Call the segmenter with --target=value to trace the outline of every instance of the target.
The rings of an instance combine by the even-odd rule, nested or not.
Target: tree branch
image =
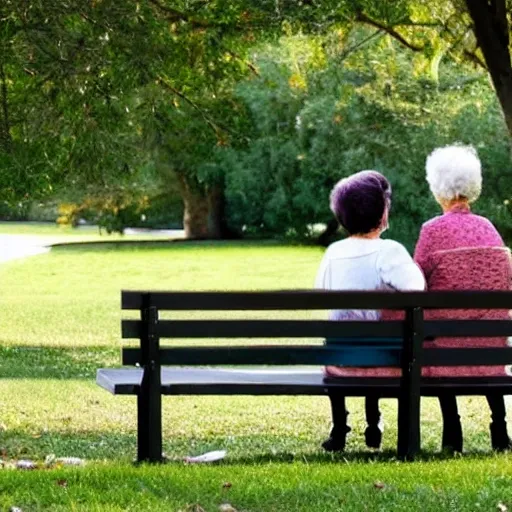
[[[158,0],[148,0],[154,7],[166,15],[166,19],[171,22],[182,21],[197,29],[215,29],[227,31],[229,30],[242,31],[246,31],[250,29],[259,29],[264,30],[270,27],[279,27],[282,21],[281,19],[270,21],[267,19],[235,21],[231,22],[217,22],[213,20],[201,19],[194,17],[189,14],[167,6],[163,4]]]
[[[355,44],[350,47],[346,50],[341,53],[341,60],[343,60],[353,53],[366,45],[374,39],[384,34],[384,32],[382,29],[378,29],[367,37]]]
[[[357,21],[367,24],[384,31],[403,45],[413,51],[420,52],[424,50],[424,47],[416,45],[408,41],[392,27],[387,26],[382,23],[371,18],[362,12],[359,12],[356,17]]]
[[[472,62],[476,64],[485,70],[488,70],[486,63],[473,51],[473,52],[466,49],[464,49],[463,53],[466,58]]]
[[[157,79],[158,83],[162,85],[174,94],[182,99],[201,115],[206,123],[208,124],[215,134],[218,137],[221,132],[231,133],[229,129],[219,124],[196,103],[187,96],[182,92],[176,88],[165,78],[158,76]]]
[[[167,17],[170,21],[183,21],[187,22],[196,27],[205,28],[210,27],[209,23],[203,20],[195,19],[191,18],[188,14],[175,9],[163,4],[158,0],[149,0],[150,3],[162,12],[166,13]]]

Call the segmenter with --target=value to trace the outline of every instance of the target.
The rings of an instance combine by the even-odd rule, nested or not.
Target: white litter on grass
[[[81,466],[85,465],[85,460],[77,457],[60,457],[62,458],[57,458],[55,459],[55,463],[60,464],[67,466]]]
[[[184,458],[185,462],[192,463],[208,463],[217,461],[222,459],[226,457],[227,451],[225,450],[218,450],[209,452],[208,452],[198,456],[194,456],[190,457],[190,456]]]
[[[30,460],[20,460],[16,462],[16,467],[17,469],[28,470],[32,470],[37,468],[35,467],[37,467],[35,462]]]
[[[57,458],[54,454],[51,454],[46,457],[44,462],[45,466],[50,467],[55,465],[72,466],[85,466],[85,460],[77,457],[61,457]]]

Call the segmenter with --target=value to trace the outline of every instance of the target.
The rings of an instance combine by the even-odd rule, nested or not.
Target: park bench
[[[492,337],[512,335],[512,320],[424,320],[424,311],[428,309],[512,309],[512,292],[409,292],[405,293],[304,291],[229,292],[154,292],[122,291],[122,310],[138,310],[141,319],[122,319],[122,338],[139,340],[138,346],[123,347],[121,364],[135,368],[98,369],[97,384],[114,394],[137,396],[138,422],[138,461],[162,461],[162,395],[326,395],[329,389],[341,389],[346,396],[365,396],[394,397],[398,399],[398,455],[411,460],[420,448],[420,396],[440,396],[444,391],[462,395],[484,395],[491,391],[512,395],[512,377],[421,378],[421,366],[507,365],[512,363],[512,348],[428,349],[428,340],[437,337]],[[349,321],[340,322],[310,318],[305,314],[303,320],[253,319],[255,312],[274,310],[326,310],[330,309],[388,309],[405,311],[403,320],[376,322]],[[387,366],[402,367],[401,378],[362,378],[324,379],[322,369],[323,365],[365,366],[370,367]],[[317,338],[305,344],[212,345],[219,338],[259,338],[265,340],[280,338],[296,339]],[[165,338],[180,339],[207,338],[210,346],[160,346],[160,340]],[[205,319],[206,311],[251,311],[242,319]],[[201,319],[159,319],[162,311],[201,311]],[[317,368],[303,369],[311,365]]]

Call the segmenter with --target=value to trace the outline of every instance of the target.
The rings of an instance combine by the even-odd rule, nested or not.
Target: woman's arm
[[[403,291],[421,291],[425,289],[425,280],[422,272],[418,266],[413,260],[405,248],[397,242],[390,241],[380,253],[377,260],[377,269],[383,282],[392,289]]]
[[[315,284],[315,289],[331,289],[330,266],[330,260],[329,255],[327,250],[323,257],[316,275]]]

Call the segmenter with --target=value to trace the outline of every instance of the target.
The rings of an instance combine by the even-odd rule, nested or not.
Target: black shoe
[[[337,437],[330,437],[325,441],[321,445],[325,451],[330,452],[344,452],[345,448],[346,441],[344,437],[341,438]]]
[[[370,426],[366,428],[364,435],[365,435],[365,442],[367,447],[372,448],[379,449],[381,445],[382,437],[382,432],[380,428],[376,425]]]
[[[490,426],[491,438],[491,442],[493,450],[500,451],[506,451],[512,449],[512,443],[508,435],[506,423],[502,422],[500,423],[491,423]]]
[[[346,440],[346,434],[352,430],[347,426],[342,429],[338,427],[332,429],[330,435],[328,439],[322,443],[322,447],[325,451],[330,452],[342,452],[345,450]]]
[[[451,427],[450,431],[443,430],[442,443],[442,450],[452,453],[456,452],[461,453],[463,452],[463,442],[462,431],[459,423],[458,429]]]

